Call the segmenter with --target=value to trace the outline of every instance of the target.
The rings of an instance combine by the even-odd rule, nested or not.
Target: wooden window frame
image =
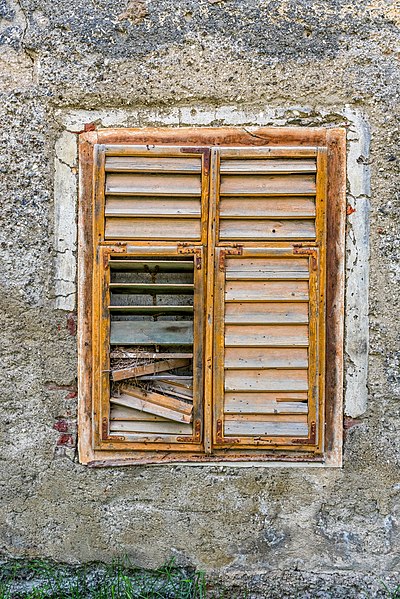
[[[177,462],[301,462],[318,463],[330,466],[341,466],[342,460],[344,291],[346,158],[346,132],[340,128],[261,128],[250,132],[240,128],[192,128],[166,129],[107,129],[84,133],[79,136],[80,168],[79,172],[78,255],[78,411],[79,455],[81,463],[93,466],[125,465],[129,464]],[[314,147],[320,156],[326,156],[326,229],[329,235],[326,251],[326,303],[325,384],[326,388],[325,417],[322,421],[325,429],[324,444],[320,454],[305,451],[301,453],[276,451],[266,448],[249,454],[229,451],[213,455],[196,451],[195,447],[187,453],[163,450],[152,456],[139,448],[133,452],[122,451],[118,444],[110,442],[106,450],[96,442],[98,435],[94,415],[96,401],[93,392],[93,381],[97,374],[92,371],[93,346],[92,339],[93,305],[92,274],[96,266],[93,253],[93,192],[101,193],[102,181],[94,181],[94,164],[98,158],[93,151],[96,144],[111,146],[116,145],[120,156],[122,146],[132,150],[132,145],[176,145],[188,147],[188,153],[202,151],[206,170],[210,160],[217,160],[216,154],[208,154],[210,146],[225,146],[224,153],[230,154],[226,146],[254,146],[254,154],[280,153],[278,148],[292,146],[298,157],[301,146]],[[211,418],[211,398],[205,397],[205,418]],[[212,383],[212,368],[205,367],[206,386]],[[140,246],[154,247],[161,244],[147,242]],[[211,195],[217,183],[211,180]],[[208,276],[206,285],[212,285],[212,277]],[[206,338],[206,345],[212,343],[212,338]],[[212,209],[216,209],[216,204],[211,202]],[[110,251],[116,244],[110,243]]]

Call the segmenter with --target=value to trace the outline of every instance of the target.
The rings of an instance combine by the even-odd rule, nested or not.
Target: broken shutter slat
[[[110,419],[114,421],[120,420],[125,421],[133,420],[134,421],[155,421],[164,422],[168,421],[168,419],[143,411],[116,405],[115,406],[112,402],[110,414]]]
[[[171,359],[143,365],[120,369],[117,369],[112,372],[112,376],[113,380],[123,380],[129,378],[137,377],[149,374],[171,370],[172,369],[184,367],[189,365],[190,361],[186,359]]]
[[[307,393],[280,392],[258,393],[257,394],[245,392],[227,392],[225,395],[225,404],[224,409],[225,413],[240,414],[292,414],[296,413],[307,414],[308,410],[307,401]]]
[[[141,398],[135,396],[131,393],[128,397],[123,394],[119,397],[112,397],[111,402],[120,406],[124,399],[129,402],[130,406],[136,410],[156,415],[172,421],[190,423],[191,421],[191,415],[173,410],[162,405],[156,404]],[[124,407],[128,407],[125,402]]]
[[[186,401],[162,395],[151,390],[144,390],[138,387],[132,387],[123,386],[122,390],[124,397],[119,396],[113,397],[112,402],[118,405],[123,405],[127,407],[132,407],[136,409],[137,399],[173,410],[188,415],[192,414],[193,406]]]

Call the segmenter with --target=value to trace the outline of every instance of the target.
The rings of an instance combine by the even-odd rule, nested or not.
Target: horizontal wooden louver
[[[275,157],[250,158],[225,157],[222,152],[220,167],[219,236],[220,241],[261,241],[315,240],[316,158]]]
[[[200,241],[206,229],[205,201],[207,182],[202,167],[202,154],[195,157],[186,157],[181,153],[177,156],[169,156],[151,149],[138,147],[130,149],[129,155],[119,156],[114,154],[119,151],[107,148],[104,163],[104,185],[105,203],[104,207],[105,225],[105,239],[136,240]],[[177,154],[176,148],[171,148],[171,154]]]
[[[216,278],[216,319],[218,324],[216,332],[215,353],[217,375],[215,383],[215,444],[251,446],[301,444],[315,443],[316,409],[318,401],[316,364],[317,360],[318,302],[317,251],[301,257],[285,249],[243,249],[242,255],[229,255],[229,249],[219,248],[217,252],[219,267]]]

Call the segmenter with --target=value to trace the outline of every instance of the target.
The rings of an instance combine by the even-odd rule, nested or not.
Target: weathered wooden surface
[[[166,173],[201,173],[201,160],[194,158],[163,157],[158,159],[152,157],[142,156],[107,156],[105,164],[106,172],[133,172]]]
[[[166,404],[171,405],[172,401],[168,404],[167,397],[161,405],[161,400],[157,395],[158,404],[151,401],[156,395],[149,392],[147,395],[139,391],[134,396],[134,392],[132,392],[128,395],[123,394],[119,396],[112,396],[110,400],[112,404],[122,405],[126,408],[130,407],[136,410],[156,415],[172,421],[189,423],[192,420],[190,414],[179,411],[170,407],[166,407]],[[143,432],[146,429],[142,428]],[[151,432],[150,430],[145,432]]]
[[[120,218],[114,217],[107,217],[106,222],[105,239],[146,240],[150,239],[157,240],[169,240],[173,241],[177,239],[190,240],[199,240],[201,235],[201,224],[199,219],[190,218],[180,219],[172,217],[170,218],[142,218],[124,217]]]
[[[169,345],[173,346],[178,345],[189,345],[193,343],[193,323],[189,321],[158,321],[154,322],[148,321],[112,321],[111,326],[110,343],[113,345]]]
[[[239,159],[221,160],[220,172],[223,174],[239,174],[243,173],[248,175],[267,174],[283,174],[299,172],[308,173],[312,173],[316,172],[316,161],[312,159],[276,159],[249,159],[243,160]]]
[[[125,174],[108,174],[106,178],[106,194],[123,195],[178,196],[200,196],[201,192],[201,180],[199,176],[193,175],[170,175]]]
[[[123,380],[128,378],[144,376],[142,375],[157,373],[183,367],[188,365],[190,361],[186,359],[171,359],[158,362],[126,368],[113,370],[112,375],[113,380]]]

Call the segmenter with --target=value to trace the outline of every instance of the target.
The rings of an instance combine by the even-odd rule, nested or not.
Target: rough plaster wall
[[[294,593],[311,597],[316,587],[328,597],[358,597],[371,581],[399,572],[399,359],[399,234],[400,210],[397,179],[399,162],[399,9],[395,1],[295,0],[181,0],[150,0],[140,22],[134,4],[109,0],[1,0],[0,5],[0,135],[3,149],[0,160],[2,202],[0,240],[2,254],[0,323],[2,334],[1,502],[1,546],[4,556],[45,556],[72,562],[110,559],[126,552],[138,565],[155,566],[174,555],[181,564],[192,564],[212,572],[221,568],[226,584],[249,581],[252,588],[277,597],[290,572],[303,570],[291,578]],[[76,357],[73,316],[56,307],[56,295],[72,293],[69,285],[55,279],[54,260],[63,260],[54,253],[54,147],[63,129],[59,111],[118,109],[141,106],[147,124],[162,108],[175,119],[173,108],[208,105],[218,108],[227,104],[248,107],[306,106],[334,114],[345,105],[362,111],[371,128],[371,177],[370,346],[368,411],[346,431],[344,470],[266,469],[215,467],[144,467],[90,470],[74,462],[73,434],[76,409]],[[284,116],[290,124],[307,124],[307,114],[291,111]],[[366,205],[365,197],[355,197],[356,209]],[[353,581],[358,581],[354,591],[345,588]]]

